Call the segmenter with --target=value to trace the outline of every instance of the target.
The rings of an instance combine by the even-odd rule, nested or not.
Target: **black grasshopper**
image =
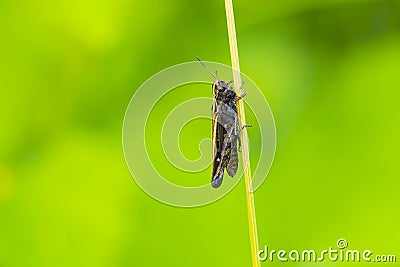
[[[218,188],[222,183],[225,168],[228,174],[228,175],[232,177],[236,174],[238,167],[238,149],[240,152],[240,141],[239,132],[245,127],[251,125],[245,125],[239,128],[239,121],[236,104],[239,100],[245,96],[246,94],[243,89],[243,94],[239,96],[237,95],[231,85],[233,81],[227,82],[221,80],[209,70],[201,60],[196,57],[207,71],[216,79],[212,86],[213,95],[212,116],[212,132],[213,152],[212,175],[211,184],[214,188]]]

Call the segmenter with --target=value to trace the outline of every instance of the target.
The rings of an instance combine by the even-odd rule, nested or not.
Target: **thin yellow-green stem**
[[[250,239],[252,259],[252,267],[260,267],[260,262],[257,257],[258,249],[258,238],[256,222],[256,215],[255,210],[253,190],[251,190],[251,173],[249,157],[249,149],[248,138],[246,129],[241,130],[242,150],[242,154],[246,191],[246,196],[248,215],[248,219]],[[238,51],[234,17],[232,0],[225,0],[225,4],[229,41],[231,58],[232,64],[234,84],[235,91],[240,94],[241,81]],[[237,106],[238,114],[240,122],[244,125],[245,123],[245,119],[244,106],[242,101],[238,101]]]

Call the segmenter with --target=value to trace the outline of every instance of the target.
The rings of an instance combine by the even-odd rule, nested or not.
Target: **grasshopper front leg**
[[[238,101],[245,97],[247,94],[247,93],[243,88],[244,82],[243,80],[240,87],[240,91],[244,92],[239,96],[236,97],[236,101]]]

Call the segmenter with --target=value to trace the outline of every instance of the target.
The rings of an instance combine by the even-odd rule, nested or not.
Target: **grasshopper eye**
[[[223,84],[219,83],[217,84],[216,84],[218,91],[222,92],[225,91],[225,86]]]

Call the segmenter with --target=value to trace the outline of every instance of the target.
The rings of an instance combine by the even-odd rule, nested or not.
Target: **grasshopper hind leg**
[[[232,139],[230,146],[230,152],[229,159],[227,163],[226,169],[229,176],[233,177],[236,173],[238,168],[238,154],[237,141],[239,138],[239,136],[234,135],[233,134]]]

